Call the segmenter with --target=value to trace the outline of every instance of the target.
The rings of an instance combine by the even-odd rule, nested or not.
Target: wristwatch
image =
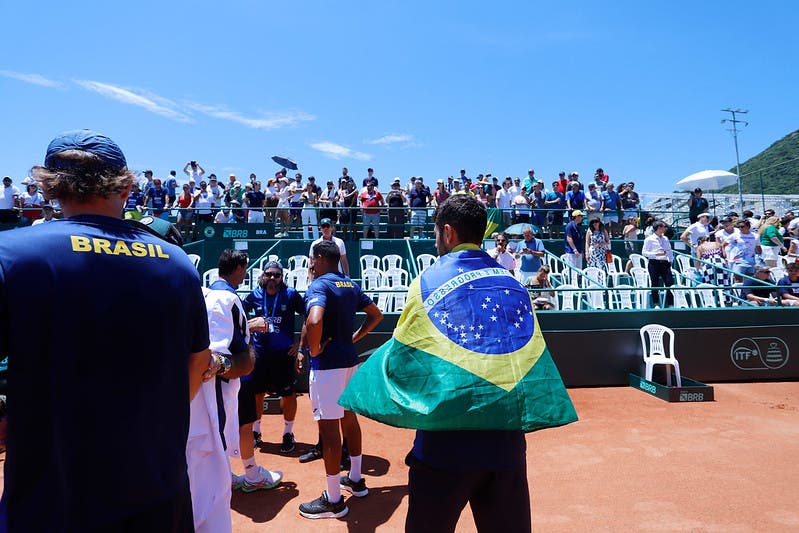
[[[231,368],[232,364],[230,360],[226,355],[219,353],[213,353],[212,355],[214,359],[215,364],[219,366],[219,371],[218,369],[217,374],[224,374],[228,372]]]

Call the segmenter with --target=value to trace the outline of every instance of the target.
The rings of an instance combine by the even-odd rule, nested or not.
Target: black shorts
[[[409,453],[405,461],[409,467],[409,504],[404,531],[412,533],[433,532],[454,532],[462,511],[469,503],[478,531],[495,531],[529,533],[531,529],[531,513],[526,468],[522,466],[514,470],[474,470],[454,471],[435,469],[425,464]]]
[[[285,354],[280,355],[260,356],[256,358],[255,367],[248,379],[242,380],[238,396],[239,402],[239,424],[243,425],[258,420],[260,416],[254,401],[255,395],[265,393],[283,397],[293,395],[297,380],[295,369],[295,359]]]

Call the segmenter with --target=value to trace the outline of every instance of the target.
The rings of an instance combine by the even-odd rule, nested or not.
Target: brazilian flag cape
[[[441,257],[411,283],[406,305],[391,339],[370,356],[354,375],[339,400],[342,407],[392,426],[425,430],[521,430],[527,432],[577,421],[577,415],[539,329],[529,294],[511,274],[476,246],[467,245]]]

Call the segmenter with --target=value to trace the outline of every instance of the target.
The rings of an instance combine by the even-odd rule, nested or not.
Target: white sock
[[[253,423],[253,431],[257,433],[261,433],[261,423],[260,419]]]
[[[284,434],[293,432],[293,426],[294,422],[293,420],[291,421],[285,420],[284,423]]]
[[[261,477],[260,470],[256,462],[255,457],[253,457],[246,459],[242,458],[242,462],[245,468],[245,477],[248,481],[252,482],[259,481]]]
[[[326,480],[328,500],[331,503],[338,503],[341,499],[340,479],[341,477],[340,473],[338,474],[330,475],[326,475]]]
[[[351,463],[351,467],[349,473],[349,477],[351,481],[356,482],[360,481],[362,478],[361,468],[362,462],[362,454],[357,456],[350,456]]]

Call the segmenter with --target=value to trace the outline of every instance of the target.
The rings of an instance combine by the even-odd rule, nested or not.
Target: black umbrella
[[[292,160],[286,157],[276,155],[271,158],[274,162],[286,168],[292,170],[297,170],[298,168],[297,164]]]

